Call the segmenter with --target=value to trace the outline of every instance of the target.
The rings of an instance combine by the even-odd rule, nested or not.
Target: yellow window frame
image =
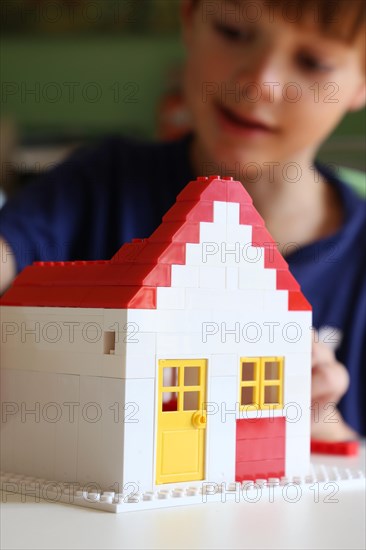
[[[262,410],[277,409],[282,409],[284,400],[283,397],[284,393],[283,389],[284,373],[284,357],[240,357],[240,364],[239,389],[239,398],[240,410],[248,411],[257,408]],[[274,379],[270,378],[266,378],[266,374],[265,370],[266,364],[272,362],[278,364],[278,378]],[[265,390],[269,387],[274,387],[278,388],[278,402],[265,402]],[[253,398],[254,404],[242,404],[242,388],[246,387],[250,387],[253,388]],[[243,380],[243,365],[248,363],[254,363],[254,373],[253,380]]]
[[[284,359],[283,357],[261,357],[261,373],[260,396],[260,405],[261,409],[283,409],[283,381]],[[267,379],[265,369],[266,363],[278,363],[278,379]],[[269,387],[273,387],[278,388],[278,402],[265,402],[265,389]]]
[[[188,392],[198,392],[199,396],[197,410],[203,410],[205,401],[206,367],[206,360],[198,359],[176,359],[172,360],[159,360],[159,383],[158,410],[162,413],[163,397],[164,393],[177,393],[177,412],[181,412],[188,409],[184,409],[184,395]],[[196,385],[189,385],[184,383],[185,367],[199,367],[199,383]],[[177,384],[164,386],[164,368],[176,368],[178,376]]]
[[[240,357],[240,373],[239,396],[240,410],[249,410],[258,407],[260,398],[260,374],[261,370],[260,365],[260,357]],[[249,388],[253,388],[253,398],[254,404],[242,405],[242,388]],[[249,363],[254,365],[254,373],[253,380],[243,380],[243,365]]]

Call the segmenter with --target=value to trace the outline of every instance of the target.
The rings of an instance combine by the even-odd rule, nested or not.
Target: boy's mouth
[[[275,128],[274,128],[262,121],[255,118],[241,115],[240,116],[235,113],[222,105],[218,103],[216,106],[217,108],[220,123],[227,128],[238,131],[242,133],[263,133],[276,132]]]

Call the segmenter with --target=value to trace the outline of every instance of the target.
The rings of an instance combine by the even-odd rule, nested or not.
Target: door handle
[[[206,429],[207,419],[206,411],[201,410],[197,410],[192,416],[192,423],[195,428],[200,429]]]

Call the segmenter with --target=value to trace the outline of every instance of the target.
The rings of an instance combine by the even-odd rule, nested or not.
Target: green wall
[[[64,135],[91,136],[112,131],[124,132],[153,137],[155,132],[156,109],[157,103],[164,89],[167,68],[183,59],[183,48],[177,35],[171,34],[158,35],[106,34],[35,35],[4,35],[1,45],[2,106],[2,113],[12,113],[19,125],[22,138],[31,140],[46,133],[60,137]],[[365,111],[348,115],[320,153],[320,158],[365,170],[364,138],[366,125]],[[29,89],[36,89],[36,95],[29,94]]]
[[[133,131],[139,134],[154,135],[156,106],[164,87],[166,69],[183,57],[182,45],[175,36],[147,38],[143,37],[94,35],[80,38],[74,36],[29,38],[9,37],[3,38],[1,50],[2,82],[2,113],[12,113],[26,136],[45,130],[86,134],[113,131]],[[28,93],[31,89],[36,90],[36,94]]]

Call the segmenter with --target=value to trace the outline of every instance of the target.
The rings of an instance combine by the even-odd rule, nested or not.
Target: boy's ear
[[[356,91],[354,96],[349,106],[349,112],[352,112],[357,111],[365,107],[366,101],[366,79],[364,79],[362,83],[361,83]]]

